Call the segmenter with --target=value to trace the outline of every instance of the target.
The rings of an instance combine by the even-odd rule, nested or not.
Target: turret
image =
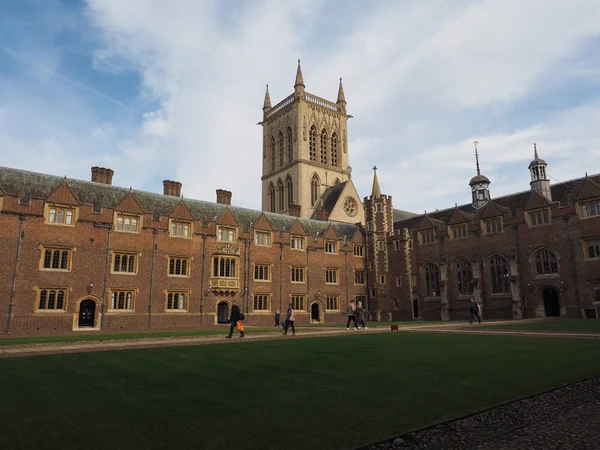
[[[265,114],[272,108],[271,101],[269,93],[268,84],[266,86],[266,90],[264,102],[263,107],[263,111]]]
[[[469,183],[471,187],[472,193],[472,206],[478,209],[484,206],[490,199],[490,191],[489,186],[491,183],[489,179],[485,176],[481,174],[478,157],[477,141],[474,142],[475,149],[476,167],[477,175],[472,178]]]
[[[531,189],[537,191],[550,201],[552,201],[550,182],[546,172],[546,168],[547,164],[544,160],[539,158],[537,150],[536,143],[534,143],[534,160],[529,164],[529,168],[531,176],[531,181],[530,183]]]
[[[294,88],[295,88],[295,93],[296,97],[301,98],[303,97],[305,87],[300,63],[300,59],[298,59],[297,75],[296,76]]]
[[[340,80],[338,92],[337,101],[336,103],[338,108],[342,113],[346,113],[346,106],[347,102],[346,101],[342,83],[342,79],[340,76]]]

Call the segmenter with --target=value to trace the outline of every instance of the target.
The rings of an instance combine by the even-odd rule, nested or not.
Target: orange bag
[[[244,331],[244,327],[242,321],[237,321],[236,326],[237,330],[241,332]]]

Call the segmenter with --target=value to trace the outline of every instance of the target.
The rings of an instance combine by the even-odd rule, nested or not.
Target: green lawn
[[[165,448],[222,449],[345,449],[566,383],[600,374],[600,346],[593,340],[506,336],[384,333],[371,335],[354,333],[345,336],[253,342],[249,341],[232,344],[44,356],[0,360],[0,385],[2,389],[0,448],[91,449],[161,449]]]
[[[517,330],[553,331],[576,332],[600,332],[600,320],[594,319],[558,319],[549,321],[531,322],[525,323],[513,322],[505,324],[488,325],[482,324],[482,328],[496,329]]]

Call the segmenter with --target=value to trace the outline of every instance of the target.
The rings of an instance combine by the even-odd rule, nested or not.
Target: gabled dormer
[[[191,238],[193,231],[193,224],[194,218],[182,198],[169,215],[169,237],[187,238]]]
[[[143,212],[131,189],[115,208],[113,225],[116,232],[139,233],[142,226]]]
[[[78,208],[80,204],[78,200],[69,187],[65,178],[45,200],[45,207],[44,211],[45,223],[53,225],[74,226],[77,221],[79,210]]]
[[[535,227],[549,225],[551,221],[551,202],[538,191],[533,189],[525,209],[525,219],[529,227]]]
[[[596,217],[600,217],[600,186],[596,183],[586,176],[582,183],[582,184],[576,197],[578,214],[580,218],[584,219]]]
[[[263,212],[256,223],[252,225],[254,245],[258,246],[267,247],[271,247],[273,240],[273,232],[274,230],[270,222]]]
[[[480,215],[481,227],[484,235],[498,234],[503,233],[504,227],[504,215],[511,211],[507,208],[499,205],[492,201],[489,201],[482,210]]]
[[[216,227],[217,241],[220,242],[234,243],[237,242],[239,230],[239,224],[231,212],[230,208],[228,207],[221,212],[216,221]]]
[[[432,218],[429,215],[425,214],[422,219],[420,225],[418,229],[418,239],[420,244],[422,245],[435,243],[436,235],[436,230],[439,226],[443,225],[443,222]]]
[[[472,216],[467,214],[457,207],[456,206],[449,221],[448,226],[448,234],[451,240],[462,239],[467,238],[468,234],[468,224],[471,220]]]

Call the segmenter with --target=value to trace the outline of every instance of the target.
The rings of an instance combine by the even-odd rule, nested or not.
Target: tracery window
[[[455,267],[456,271],[457,282],[458,290],[459,295],[470,295],[473,293],[472,282],[473,278],[472,267],[470,262],[463,260],[457,262]]]
[[[287,131],[288,151],[288,162],[291,162],[293,159],[293,138],[292,131],[290,127],[288,127]]]
[[[440,285],[439,270],[437,266],[432,263],[428,263],[424,268],[425,288],[427,298],[428,297],[434,297],[440,295]]]
[[[327,145],[326,147],[327,139],[327,133],[325,129],[323,129],[321,133],[320,146],[320,162],[323,164],[327,164]]]
[[[319,184],[320,186],[319,180],[317,175],[315,174],[311,180],[311,206],[314,206],[318,200],[319,196]]]
[[[506,259],[501,256],[493,256],[490,261],[490,271],[492,287],[492,292],[496,294],[506,294],[510,293],[509,267]]]
[[[271,142],[271,170],[275,170],[276,166],[276,160],[275,143],[275,139],[276,138],[272,137]]]
[[[331,164],[336,167],[338,167],[338,160],[337,139],[337,135],[335,132],[332,134],[331,141]]]
[[[279,135],[279,164],[281,168],[283,166],[285,161],[284,158],[284,140],[283,133],[280,132]]]
[[[537,275],[558,274],[558,267],[556,255],[552,252],[547,250],[540,250],[535,257],[535,266]]]
[[[279,181],[278,179],[278,191],[279,207],[279,211],[283,211],[285,209],[284,202],[284,197],[285,199],[284,192],[284,188],[283,184],[280,179]]]
[[[309,157],[311,161],[316,161],[316,129],[313,124],[310,129],[309,138]]]
[[[288,206],[294,203],[293,188],[293,183],[290,177],[287,180],[287,198]]]
[[[275,192],[273,184],[270,184],[269,187],[269,192],[270,208],[271,212],[276,212],[276,203]]]

